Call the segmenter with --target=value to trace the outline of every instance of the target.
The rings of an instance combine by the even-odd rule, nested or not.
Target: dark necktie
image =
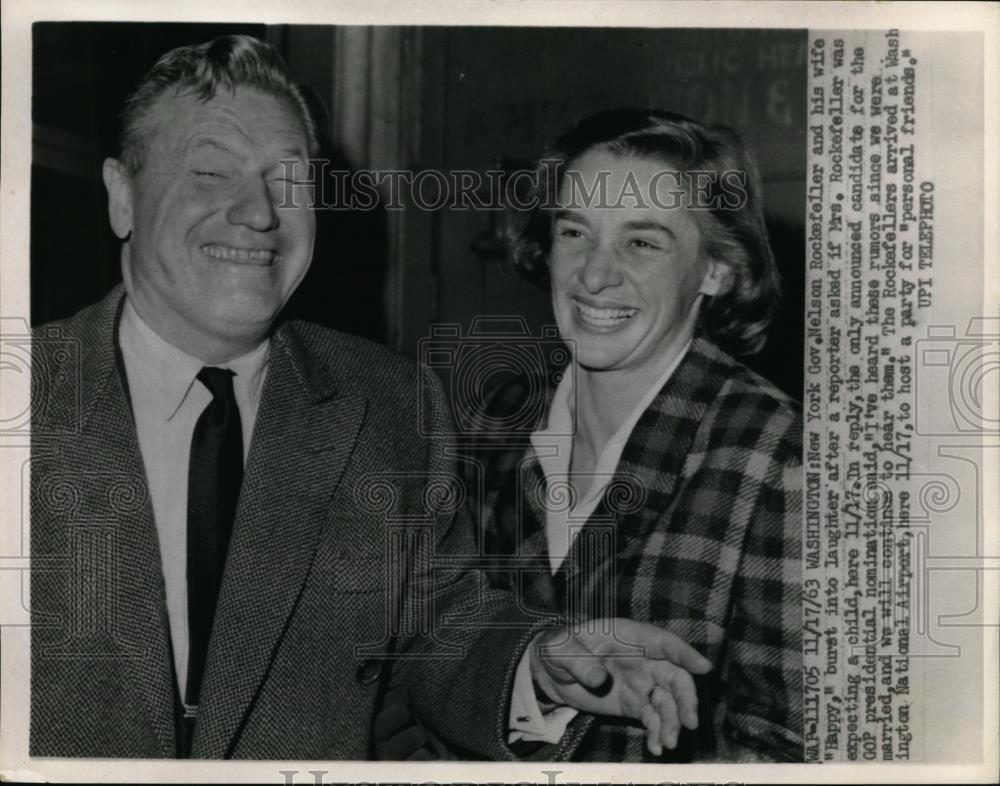
[[[193,433],[189,465],[187,542],[187,576],[189,631],[190,642],[185,704],[192,708],[197,705],[208,646],[243,474],[243,444],[240,417],[233,391],[233,371],[205,366],[196,377],[213,395],[213,400],[199,417]]]

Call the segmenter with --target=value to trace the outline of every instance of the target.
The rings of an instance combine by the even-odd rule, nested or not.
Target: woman
[[[539,168],[538,208],[526,217],[515,244],[516,260],[524,272],[549,282],[556,322],[573,358],[555,389],[522,378],[495,395],[481,422],[495,424],[535,409],[543,395],[545,415],[525,445],[496,428],[483,428],[472,457],[483,475],[483,545],[487,555],[515,554],[541,564],[528,580],[495,570],[495,581],[518,583],[531,596],[580,617],[620,616],[653,622],[681,636],[715,663],[714,679],[700,681],[701,729],[671,754],[698,759],[801,760],[801,422],[798,405],[731,357],[759,350],[778,294],[778,277],[765,230],[757,169],[749,152],[734,132],[666,112],[615,110],[590,117],[559,139]],[[652,761],[638,723],[598,719],[577,751],[580,759]]]
[[[560,138],[538,168],[536,208],[523,217],[514,247],[520,270],[550,286],[555,319],[573,358],[555,384],[524,377],[504,386],[485,409],[475,444],[465,458],[481,515],[482,544],[492,582],[519,591],[525,603],[583,619],[617,616],[652,622],[678,635],[714,662],[709,678],[698,678],[699,732],[682,731],[678,746],[657,757],[645,747],[643,725],[623,718],[596,717],[576,749],[576,758],[601,761],[802,760],[800,556],[801,500],[801,420],[797,404],[731,357],[759,350],[778,294],[777,273],[764,226],[759,179],[751,155],[732,130],[706,127],[680,115],[657,111],[614,110],[590,117]],[[523,413],[542,413],[527,437],[501,427],[523,421]],[[566,711],[544,704],[542,709],[566,720]]]

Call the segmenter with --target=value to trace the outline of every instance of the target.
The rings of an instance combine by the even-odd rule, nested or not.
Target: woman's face
[[[553,228],[550,264],[554,313],[563,338],[568,342],[578,365],[593,371],[628,371],[653,380],[665,370],[692,337],[702,296],[719,293],[725,272],[725,266],[702,257],[700,233],[689,208],[676,198],[677,178],[661,174],[671,167],[654,159],[623,156],[595,149],[577,159],[563,176]]]

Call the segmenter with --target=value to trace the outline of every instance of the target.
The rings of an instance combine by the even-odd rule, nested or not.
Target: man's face
[[[285,100],[241,86],[232,93],[222,90],[206,103],[188,95],[162,97],[152,111],[152,126],[141,170],[132,178],[106,173],[112,200],[112,222],[120,236],[131,230],[124,275],[138,314],[168,342],[209,362],[220,362],[252,348],[263,339],[277,314],[303,278],[311,261],[316,223],[304,189],[288,187],[292,169],[280,161],[296,160],[299,178],[306,170],[308,145],[300,118]],[[116,224],[116,198],[123,207]]]
[[[563,338],[568,339],[580,366],[595,371],[625,371],[651,381],[662,373],[692,335],[702,297],[719,292],[725,268],[701,257],[699,230],[687,206],[671,207],[671,195],[665,192],[672,179],[655,176],[669,167],[652,159],[619,156],[605,151],[590,151],[571,165],[589,192],[600,177],[607,177],[606,203],[586,205],[565,177],[553,226],[550,266],[554,312]],[[649,189],[661,183],[661,192],[655,202]],[[631,196],[638,193],[643,204]],[[625,197],[615,206],[624,189]]]

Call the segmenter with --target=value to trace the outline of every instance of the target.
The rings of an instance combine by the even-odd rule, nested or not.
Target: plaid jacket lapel
[[[537,380],[519,379],[506,386],[474,425],[472,440],[464,459],[468,481],[474,493],[485,567],[492,583],[517,591],[524,602],[531,607],[549,610],[561,604],[560,594],[552,580],[545,530],[545,480],[538,457],[527,435],[543,423],[553,391]],[[496,431],[488,424],[507,420],[510,413],[539,412],[537,419],[515,435]]]
[[[552,582],[552,598],[573,616],[610,616],[630,613],[632,573],[651,530],[670,507],[696,432],[731,368],[732,362],[709,342],[696,337],[682,362],[638,421],[624,449],[619,465],[599,504],[579,532]],[[523,449],[514,449],[497,436],[501,450],[488,466],[490,475],[501,483],[487,490],[485,512],[487,544],[498,553],[541,556],[548,567],[545,531],[545,481],[535,453],[525,439]],[[531,400],[532,393],[546,396],[544,412],[548,411],[554,388],[516,382],[507,387],[487,411],[492,420],[507,418],[511,412],[535,407],[540,402]],[[516,509],[504,500],[518,499]],[[684,522],[671,522],[670,527],[682,526]]]
[[[724,383],[732,363],[708,341],[696,337],[681,363],[637,423],[623,451],[614,482],[606,490],[603,501],[607,509],[618,514],[619,528],[625,549],[641,547],[650,529],[670,507],[694,438],[710,405]]]
[[[631,587],[635,563],[632,558],[646,548],[648,534],[670,507],[694,436],[714,396],[724,381],[724,357],[708,342],[695,338],[684,359],[639,419],[626,444],[614,476],[604,491],[600,502],[572,542],[567,558],[560,567],[556,580],[567,587],[567,613],[589,617],[631,616]]]
[[[545,525],[544,501],[546,492],[545,478],[535,450],[528,444],[515,471],[509,476],[517,479],[517,489],[504,491],[515,491],[511,499],[517,499],[514,521],[502,522],[502,530],[513,535],[515,542],[514,549],[508,553],[515,554],[516,588],[519,595],[530,608],[550,610],[561,605],[561,588],[552,582]]]

